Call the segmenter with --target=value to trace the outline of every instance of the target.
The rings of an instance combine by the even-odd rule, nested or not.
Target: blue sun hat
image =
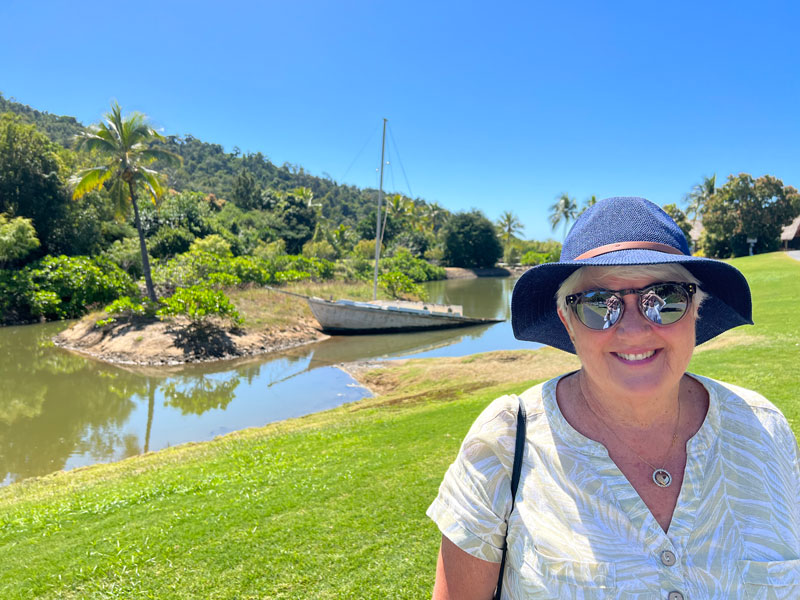
[[[562,282],[581,266],[645,265],[670,263],[681,264],[699,280],[701,289],[709,295],[701,306],[696,327],[696,344],[700,344],[734,327],[753,323],[750,291],[746,279],[735,267],[717,260],[691,256],[685,236],[675,222],[658,206],[643,198],[633,197],[615,197],[599,201],[580,216],[571,229],[563,245],[560,262],[540,264],[526,271],[515,285],[512,296],[512,329],[517,339],[545,344],[571,353],[575,350],[568,333],[557,315],[556,294]]]

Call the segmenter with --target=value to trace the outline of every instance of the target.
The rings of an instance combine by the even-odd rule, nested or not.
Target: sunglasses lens
[[[618,320],[622,313],[622,304],[616,296],[609,292],[603,291],[592,291],[584,294],[575,306],[575,312],[580,321],[589,328],[599,330],[606,329],[614,325]]]
[[[686,313],[689,302],[689,295],[682,286],[670,283],[654,285],[641,293],[641,305],[643,314],[652,322],[663,325],[667,325],[677,322]]]

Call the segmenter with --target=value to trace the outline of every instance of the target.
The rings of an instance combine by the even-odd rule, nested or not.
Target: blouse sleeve
[[[437,525],[444,536],[460,548],[475,557],[492,562],[500,562],[506,529],[506,520],[511,508],[510,481],[514,455],[518,401],[517,396],[503,396],[490,404],[474,423],[463,442],[458,455],[447,471],[436,498],[428,509],[427,514]]]

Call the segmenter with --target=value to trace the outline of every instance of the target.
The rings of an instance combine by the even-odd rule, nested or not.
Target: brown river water
[[[345,362],[413,357],[459,356],[494,350],[536,347],[513,339],[510,323],[510,296],[514,280],[505,277],[432,282],[426,285],[432,302],[463,305],[465,315],[509,320],[499,324],[451,330],[388,335],[336,337],[286,352],[243,360],[183,366],[179,368],[139,368],[110,365],[54,347],[49,339],[69,324],[61,322],[0,329],[0,485],[98,462],[106,462],[191,441],[207,440],[232,431],[320,411],[366,397],[370,393],[335,365]]]

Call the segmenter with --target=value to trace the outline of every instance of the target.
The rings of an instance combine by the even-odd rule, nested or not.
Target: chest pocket
[[[744,586],[746,598],[754,600],[794,600],[800,597],[800,559],[784,561],[764,562],[742,560],[738,561],[738,566]]]
[[[520,598],[570,600],[601,600],[617,598],[615,578],[615,568],[613,563],[597,562],[582,562],[548,557],[537,552],[528,550],[525,554],[520,570]]]

